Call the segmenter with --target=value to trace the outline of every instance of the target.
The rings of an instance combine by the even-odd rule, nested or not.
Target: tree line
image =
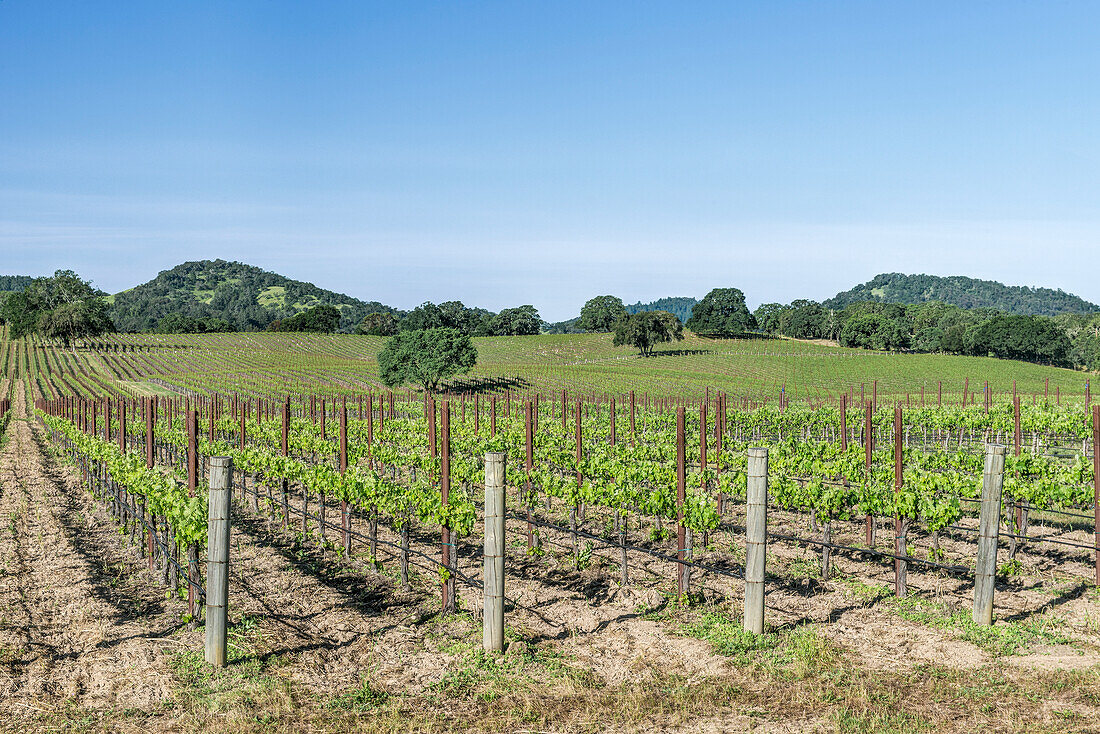
[[[606,294],[587,300],[574,324],[579,331],[613,333],[613,344],[633,346],[644,356],[649,356],[657,345],[682,340],[686,329],[705,337],[730,338],[748,335],[781,335],[794,338],[836,340],[841,346],[878,350],[989,356],[1060,366],[1100,369],[1100,314],[1062,314],[1054,317],[1012,314],[989,308],[968,309],[940,302],[913,304],[858,302],[837,310],[809,300],[764,304],[750,313],[743,292],[736,288],[717,288],[693,305],[686,323],[670,311],[654,310],[632,313],[620,298]],[[67,346],[117,329],[109,314],[108,296],[70,270],[57,270],[53,276],[31,279],[22,290],[5,294],[0,301],[0,320],[8,325],[13,339],[33,333]],[[410,333],[394,346],[423,344],[426,333],[462,354],[454,363],[473,366],[467,347],[469,337],[536,335],[546,326],[533,305],[524,305],[493,312],[454,301],[439,303],[426,302],[409,312],[372,311],[357,326],[356,333],[392,337]],[[266,324],[270,331],[336,332],[346,317],[345,308],[324,304]],[[195,317],[184,313],[170,313],[149,330],[162,333],[208,333],[234,331],[238,326],[227,319]],[[425,385],[439,381],[429,378]]]
[[[1100,369],[1100,314],[1063,314],[1055,317],[1012,314],[990,308],[968,309],[940,302],[901,304],[859,302],[837,310],[809,300],[797,300],[787,304],[770,303],[761,305],[754,313],[761,333],[803,339],[828,339],[837,341],[841,346],[869,349],[998,357],[1058,366]]]
[[[538,335],[544,323],[533,305],[525,305],[504,309],[497,314],[485,309],[465,306],[461,301],[448,301],[440,304],[425,302],[411,311],[394,313],[376,312],[367,315],[356,330],[359,334],[378,336],[392,336],[404,331],[415,331],[437,328],[449,328],[471,337],[499,336]]]

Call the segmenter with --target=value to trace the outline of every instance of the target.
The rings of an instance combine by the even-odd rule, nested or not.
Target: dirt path
[[[0,719],[11,721],[48,712],[68,701],[84,706],[123,707],[145,706],[163,699],[170,689],[170,678],[163,663],[164,647],[178,643],[165,637],[172,630],[162,610],[163,598],[133,582],[133,567],[100,540],[112,531],[93,516],[89,497],[66,476],[54,470],[31,425],[23,391],[16,391],[13,416],[0,457],[0,666]]]

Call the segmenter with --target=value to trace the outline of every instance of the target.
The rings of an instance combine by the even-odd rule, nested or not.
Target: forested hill
[[[223,319],[238,330],[264,329],[274,320],[287,318],[312,307],[323,304],[335,306],[341,310],[340,331],[352,331],[367,314],[374,312],[395,312],[392,308],[377,302],[366,302],[249,265],[218,259],[184,263],[161,273],[151,281],[114,295],[111,299],[110,316],[119,331],[141,331],[153,329],[163,317],[173,314],[199,319]]]
[[[0,275],[0,292],[21,292],[35,279],[31,276],[13,275]]]
[[[857,302],[874,301],[886,303],[912,304],[935,301],[951,304],[967,309],[992,308],[1013,314],[1053,316],[1066,313],[1082,313],[1087,314],[1100,312],[1100,306],[1059,290],[1021,286],[1007,286],[998,282],[975,279],[963,276],[908,275],[899,273],[878,274],[872,280],[823,302],[826,307],[839,310]]]
[[[685,322],[691,317],[692,309],[699,301],[692,297],[667,297],[648,303],[635,303],[624,306],[628,314],[633,314],[658,310],[667,311],[678,317],[681,322]]]

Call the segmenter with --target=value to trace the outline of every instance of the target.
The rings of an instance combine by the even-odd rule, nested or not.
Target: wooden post
[[[186,413],[187,433],[187,460],[188,490],[189,496],[194,496],[197,488],[198,476],[198,458],[197,443],[198,421],[196,411],[191,410]]]
[[[716,479],[718,483],[717,511],[720,517],[725,514],[726,497],[721,488],[722,454],[724,443],[725,422],[726,414],[725,393],[719,393],[716,397],[716,408],[714,434],[716,473]]]
[[[840,406],[840,423],[841,445],[842,452],[847,452],[847,423],[846,414],[848,402],[847,394],[843,395],[841,395]]]
[[[746,533],[745,593],[744,608],[744,631],[762,635],[764,629],[765,565],[766,549],[768,448],[749,448],[747,466]]]
[[[690,560],[690,542],[687,536],[687,530],[684,524],[684,514],[683,507],[686,496],[686,447],[685,424],[685,410],[682,406],[677,408],[676,423],[676,482],[677,490],[676,499],[677,511],[678,587],[678,593],[681,598],[690,593],[690,583],[691,567],[683,562]]]
[[[909,519],[901,516],[895,512],[895,591],[898,598],[906,597],[907,592],[907,562],[899,557],[907,555],[907,546],[906,539]],[[895,495],[899,494],[903,486],[903,436],[902,407],[898,404],[895,408],[894,431],[895,486]]]
[[[368,457],[370,457],[372,449],[374,428],[373,413],[373,395],[368,393],[367,400],[367,439]]]
[[[347,427],[348,419],[346,403],[341,406],[339,421],[339,470],[342,475],[346,474],[348,463],[347,438]],[[345,557],[350,556],[350,530],[346,499],[341,499],[341,523],[343,552]]]
[[[290,399],[288,396],[282,407],[282,417],[281,448],[283,457],[288,456],[289,444]],[[289,503],[288,499],[289,485],[289,478],[283,477],[280,482],[283,517],[283,527],[286,528],[289,522]]]
[[[630,424],[631,444],[633,447],[635,440],[635,412],[636,404],[635,393],[632,389],[629,394],[630,396]]]
[[[872,408],[868,404],[865,408],[864,442],[865,454],[865,464],[868,484],[871,480],[871,474],[874,438],[873,431]],[[874,547],[875,543],[875,528],[873,515],[868,514],[865,519],[865,539],[868,547]]]
[[[146,462],[147,468],[153,468],[155,464],[155,442],[154,431],[156,404],[154,398],[145,398],[145,420],[146,424],[145,431],[145,444]]]
[[[611,397],[609,406],[610,416],[610,442],[613,446],[616,442],[616,399]]]
[[[527,476],[525,483],[525,504],[527,516],[527,531],[528,551],[533,550],[536,546],[536,536],[533,521],[532,504],[530,500],[532,488],[531,475],[533,467],[534,422],[533,413],[534,407],[529,399],[525,406],[525,468]]]
[[[445,523],[441,535],[441,559],[447,575],[442,587],[442,610],[444,614],[452,614],[456,612],[455,593],[455,580],[454,575],[457,556],[455,552],[455,543],[456,537]],[[450,414],[449,401],[444,400],[441,405],[441,433],[439,442],[441,465],[441,495],[442,507],[447,508],[449,501],[450,479]]]
[[[1001,500],[1006,446],[989,444],[986,452],[979,526],[973,617],[974,624],[991,625],[993,620],[993,604],[997,556],[997,544],[1001,511]]]
[[[704,401],[700,406],[700,432],[699,436],[700,444],[701,490],[706,496],[708,488],[708,482],[706,474],[708,464],[707,447],[707,439],[708,401]],[[704,549],[709,541],[706,533],[704,533],[703,540]]]
[[[505,492],[506,452],[488,452],[485,457],[484,502],[484,560],[483,575],[484,597],[483,626],[483,647],[485,651],[503,652],[504,644],[504,581],[505,559],[505,525],[506,503]]]
[[[1018,396],[1014,396],[1013,404],[1014,406],[1014,455],[1020,457],[1022,445],[1021,418],[1021,411],[1020,400]]]
[[[434,400],[431,396],[426,396],[426,409],[429,415],[428,428],[428,434],[429,454],[433,459],[437,456],[437,448],[436,409]]]
[[[1092,406],[1093,467],[1094,471],[1094,530],[1095,564],[1096,584],[1100,587],[1100,405]]]
[[[566,390],[563,389],[561,392],[561,412],[562,428],[563,432],[567,429],[566,406]]]
[[[210,457],[208,517],[208,560],[206,584],[205,661],[217,667],[224,667],[227,663],[228,596],[229,578],[228,571],[231,527],[232,459],[225,457]]]

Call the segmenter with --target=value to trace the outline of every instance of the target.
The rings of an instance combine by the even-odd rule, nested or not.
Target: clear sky
[[[1064,289],[1100,303],[1100,4],[1066,2],[377,2],[257,2],[0,0],[0,273],[42,274],[69,267],[111,292],[135,285],[182,261],[210,258],[240,260],[351,295],[404,308],[452,299],[493,309],[532,302],[549,321],[572,317],[588,297],[611,292],[629,302],[737,286],[751,303],[826,298],[884,271],[956,274]]]

